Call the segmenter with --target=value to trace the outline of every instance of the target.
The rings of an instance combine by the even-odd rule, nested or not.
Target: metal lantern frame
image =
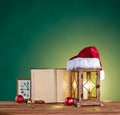
[[[70,76],[71,74],[71,97],[74,98],[74,105],[78,107],[84,106],[87,105],[102,105],[101,101],[100,100],[100,73],[101,69],[97,68],[99,69],[88,69],[80,68],[78,69],[69,71],[71,72]],[[91,80],[92,83],[94,85],[91,91],[90,91],[86,88],[85,87],[85,85],[88,83],[84,83],[84,77],[83,73],[86,72],[85,78],[87,82]],[[92,79],[92,74],[90,73],[94,72],[96,73],[95,78],[95,82],[94,82],[90,79]],[[85,99],[86,94],[84,94],[83,89],[85,88],[87,91],[87,96]],[[91,94],[93,89],[94,91],[94,93],[95,97],[92,97]],[[91,85],[91,84],[87,84],[90,85]],[[74,81],[73,79],[74,77]]]

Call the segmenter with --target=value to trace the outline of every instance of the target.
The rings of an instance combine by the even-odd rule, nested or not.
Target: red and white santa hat
[[[94,46],[89,46],[91,47],[87,47],[81,50],[78,54],[78,55],[75,56],[71,58],[67,61],[67,70],[74,70],[80,68],[95,68],[93,69],[97,68],[100,68],[101,70],[100,75],[100,79],[103,80],[104,78],[104,71],[102,69],[102,65],[100,60],[100,56],[98,51],[96,47]]]

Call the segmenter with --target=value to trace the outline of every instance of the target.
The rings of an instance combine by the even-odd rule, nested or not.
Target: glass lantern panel
[[[97,94],[96,84],[97,82],[96,83],[97,79],[96,72],[83,72],[83,99],[91,99],[96,98]]]
[[[73,71],[72,74],[72,97],[76,99],[78,99],[78,72],[77,71]]]

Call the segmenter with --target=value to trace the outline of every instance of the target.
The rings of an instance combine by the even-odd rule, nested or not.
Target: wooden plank
[[[103,102],[104,104],[104,106],[87,106],[76,108],[78,107],[72,106],[67,106],[64,104],[57,103],[51,104],[38,104],[28,105],[25,103],[20,103],[20,104],[13,102],[0,102],[0,115],[48,115],[46,114],[52,115],[56,114],[57,115],[72,115],[76,114],[85,115],[107,115],[105,114],[112,115],[120,115],[120,101],[115,101],[117,102],[113,101],[115,102]]]

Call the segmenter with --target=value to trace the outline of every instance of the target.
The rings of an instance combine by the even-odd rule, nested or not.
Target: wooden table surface
[[[80,107],[78,108],[73,105],[71,106],[67,106],[63,104],[38,104],[28,105],[25,103],[21,103],[19,104],[15,102],[4,102],[0,101],[0,115],[49,115],[47,114],[51,115],[55,115],[53,114],[60,115],[77,115],[75,114],[84,115],[120,115],[120,101],[103,102],[104,106],[88,106]]]

